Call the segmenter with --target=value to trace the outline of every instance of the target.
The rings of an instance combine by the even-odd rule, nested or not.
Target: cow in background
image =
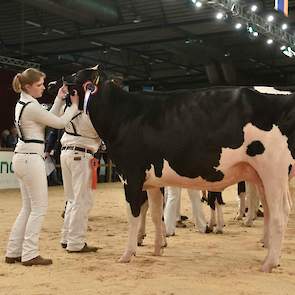
[[[128,246],[119,261],[128,263],[136,251],[137,241],[137,230],[142,203],[141,191],[147,189],[152,218],[155,225],[155,255],[160,255],[163,243],[162,226],[162,198],[160,187],[169,185],[215,191],[220,191],[230,185],[243,180],[254,182],[259,188],[264,210],[264,244],[269,249],[262,266],[262,271],[270,272],[279,265],[283,236],[286,228],[291,205],[288,183],[288,166],[294,162],[295,152],[295,95],[281,95],[263,94],[247,87],[215,87],[204,89],[145,93],[128,93],[106,78],[105,74],[99,67],[82,70],[68,78],[67,82],[76,84],[82,94],[85,83],[92,82],[96,88],[90,95],[87,107],[91,120],[96,130],[108,147],[111,158],[117,164],[124,186],[129,216]]]

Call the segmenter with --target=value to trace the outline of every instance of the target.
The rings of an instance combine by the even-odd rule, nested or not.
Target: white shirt
[[[101,140],[93,126],[88,115],[81,111],[81,113],[76,117],[65,127],[65,131],[72,133],[75,133],[73,126],[74,125],[76,132],[79,136],[72,135],[65,132],[61,139],[61,143],[63,147],[68,146],[75,146],[85,148],[90,150],[94,153],[97,151],[101,143]]]
[[[25,108],[20,119],[21,128],[23,135],[24,139],[45,140],[45,127],[47,126],[59,129],[63,129],[78,112],[77,105],[71,105],[62,116],[58,117],[57,114],[59,114],[60,109],[63,102],[60,98],[56,98],[50,112],[44,109],[37,100],[25,92],[21,92],[20,99],[23,103],[31,102]],[[23,153],[37,153],[44,157],[44,144],[36,143],[26,143],[19,139],[14,152]],[[17,103],[15,109],[15,118],[18,119],[23,105]]]

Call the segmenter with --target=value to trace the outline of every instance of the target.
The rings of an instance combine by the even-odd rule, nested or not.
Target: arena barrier
[[[14,174],[14,173],[12,166],[12,158],[14,154],[12,149],[1,149],[0,152],[0,189],[17,188],[19,187],[19,184]]]

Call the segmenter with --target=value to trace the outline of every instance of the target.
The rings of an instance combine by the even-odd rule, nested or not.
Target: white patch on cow
[[[268,162],[273,164],[277,163],[277,165],[284,164],[288,167],[293,161],[290,151],[289,151],[287,142],[288,138],[282,134],[280,130],[277,126],[273,125],[273,128],[269,131],[265,131],[258,128],[250,123],[248,123],[243,127],[244,135],[244,142],[240,147],[236,149],[226,148],[222,148],[222,151],[220,159],[220,165],[215,169],[222,170],[225,174],[228,167],[231,167],[237,163],[243,161],[249,163],[256,171],[260,171],[268,168]],[[260,141],[263,145],[265,149],[263,154],[252,157],[246,154],[248,145],[254,141]]]
[[[254,86],[254,89],[259,92],[262,93],[268,94],[272,94],[289,95],[293,93],[289,91],[282,91],[278,90],[273,87],[263,86]]]
[[[124,180],[123,176],[118,174],[120,180],[122,184],[127,185],[128,185],[127,180],[128,179]]]
[[[94,70],[98,70],[99,65],[97,63],[97,65],[91,68],[88,69]]]
[[[91,90],[87,90],[85,94],[84,99],[83,110],[86,115],[87,112],[87,106],[88,102],[91,92]]]

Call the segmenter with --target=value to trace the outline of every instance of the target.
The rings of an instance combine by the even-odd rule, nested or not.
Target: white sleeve
[[[68,107],[63,115],[59,117],[52,113],[42,108],[42,106],[37,104],[31,104],[26,108],[30,109],[30,119],[34,121],[42,124],[46,126],[52,127],[58,129],[63,129],[71,120],[78,112],[78,110],[77,106],[73,104],[69,107]]]
[[[51,108],[50,111],[50,113],[52,113],[58,116],[61,116],[63,112],[63,108],[65,105],[65,100],[59,99],[61,98],[56,97],[54,101],[54,103]]]

